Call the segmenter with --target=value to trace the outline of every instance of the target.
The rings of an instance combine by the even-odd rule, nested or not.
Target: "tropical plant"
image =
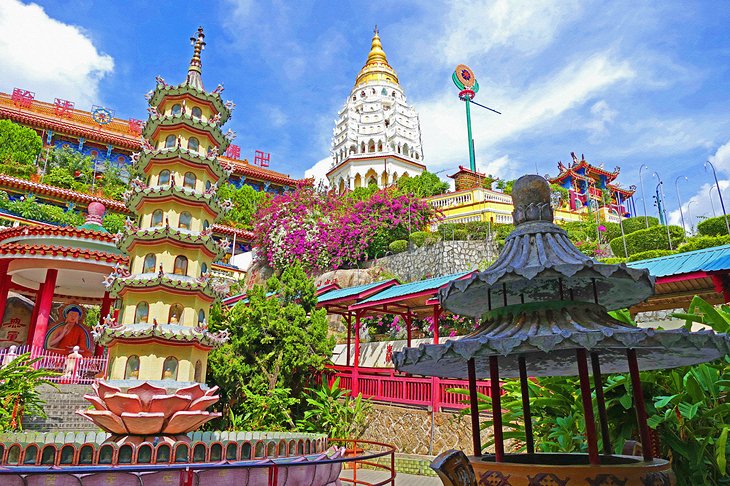
[[[306,402],[309,408],[305,411],[303,416],[297,423],[298,429],[305,432],[316,432],[323,433],[332,438],[349,439],[359,439],[367,427],[367,420],[371,407],[370,402],[362,397],[361,393],[354,398],[350,397],[350,391],[339,387],[340,378],[338,376],[330,386],[326,382],[317,388],[308,388]]]
[[[259,207],[262,203],[270,198],[269,194],[263,191],[258,191],[248,185],[244,184],[237,188],[237,187],[229,183],[224,183],[218,190],[218,196],[220,200],[226,200],[230,199],[233,204],[233,208],[223,218],[222,223],[239,228],[248,229],[253,229],[254,223],[254,216]]]
[[[40,153],[43,145],[41,137],[33,129],[15,123],[9,120],[0,120],[0,174],[3,174],[23,178],[27,178],[36,173],[36,159]]]
[[[656,226],[646,229],[639,230],[622,237],[615,238],[609,242],[614,255],[624,255],[624,238],[626,242],[626,247],[629,256],[634,254],[651,250],[669,250],[670,248],[666,226]],[[685,234],[682,228],[678,226],[668,226],[671,237],[672,248],[676,248],[685,240]]]
[[[707,218],[697,224],[698,234],[706,236],[714,236],[727,235],[728,233],[726,222],[726,216],[719,216],[717,217]]]
[[[645,260],[667,256],[675,254],[679,251],[676,250],[660,249],[650,250],[632,254],[625,261],[630,262]]]
[[[730,244],[730,235],[726,234],[722,234],[717,236],[705,236],[701,235],[690,238],[676,250],[680,253],[708,248],[729,244]]]
[[[326,311],[316,308],[316,288],[299,265],[294,264],[284,270],[280,277],[271,277],[264,285],[257,285],[247,292],[248,303],[240,302],[224,315],[218,306],[211,311],[211,330],[228,329],[230,340],[210,353],[208,377],[209,383],[221,387],[221,406],[227,420],[232,412],[245,422],[247,428],[254,429],[270,428],[278,430],[292,428],[306,406],[303,395],[311,380],[330,358],[334,343],[327,333]]]
[[[37,389],[41,385],[48,385],[55,386],[48,379],[59,374],[43,369],[38,369],[33,365],[42,358],[31,359],[30,354],[26,352],[3,364],[0,368],[0,427],[3,431],[22,430],[22,418],[28,415],[32,416],[45,417],[44,404]]]
[[[449,188],[449,184],[443,181],[436,175],[427,171],[423,171],[419,176],[405,177],[398,179],[396,184],[399,191],[405,194],[410,194],[420,198],[424,198],[445,193]]]
[[[408,248],[408,241],[404,240],[395,240],[389,244],[389,250],[393,253],[400,253],[406,251]]]

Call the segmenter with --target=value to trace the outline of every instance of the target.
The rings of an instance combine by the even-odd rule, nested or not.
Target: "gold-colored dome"
[[[366,63],[358,74],[355,85],[357,86],[372,81],[388,81],[399,85],[399,83],[397,75],[393,68],[389,65],[384,50],[383,50],[377,27],[376,26],[371,44],[371,49],[368,55]]]

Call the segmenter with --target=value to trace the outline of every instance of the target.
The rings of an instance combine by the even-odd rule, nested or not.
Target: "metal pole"
[[[669,224],[667,217],[665,199],[663,191],[663,182],[657,172],[654,172],[652,176],[657,178],[659,182],[657,187],[658,189],[657,194],[659,198],[660,202],[659,209],[661,215],[663,215],[664,223],[666,227],[668,239],[668,245],[670,250],[673,250],[670,231]]]
[[[476,381],[475,359],[471,358],[467,363],[470,398],[470,409],[472,432],[474,455],[477,457],[482,457],[479,418],[478,399]]]
[[[471,123],[470,108],[471,98],[467,93],[464,97],[466,108],[467,127],[468,135],[469,156],[470,164],[470,169],[474,172],[476,172],[475,156],[474,152],[474,148],[472,138],[472,128]]]
[[[523,415],[525,430],[525,437],[527,453],[530,454],[534,454],[534,441],[530,405],[529,389],[528,378],[526,370],[526,359],[521,355],[518,360],[520,379],[522,404],[523,410]]]
[[[577,358],[581,395],[583,406],[589,459],[590,465],[600,465],[600,459],[597,444],[597,439],[589,378],[587,360],[587,354],[585,349],[577,349]]]
[[[639,173],[640,185],[641,189],[643,206],[645,217],[645,222],[646,228],[649,228],[648,217],[646,206],[646,200],[644,192],[643,180],[642,175],[642,171],[644,168],[648,169],[648,167],[644,164],[640,165]]]
[[[603,443],[603,450],[605,455],[612,455],[612,450],[605,401],[599,357],[598,353],[592,352],[590,355],[594,381],[594,385],[602,439]]]
[[[716,217],[716,213],[713,200],[712,199],[712,190],[717,186],[713,185],[709,190],[708,195],[710,200],[713,216],[714,217]]]
[[[713,175],[717,189],[721,205],[721,207],[725,221],[728,234],[730,234],[730,223],[727,216],[725,208],[724,203],[720,189],[719,184],[714,166],[710,161],[706,161],[705,166],[706,171],[708,163],[712,169]]]
[[[683,212],[682,208],[682,204],[678,187],[678,182],[680,178],[684,178],[687,182],[688,180],[689,179],[685,176],[678,176],[675,180],[675,186],[677,197],[677,199],[679,206],[681,220],[683,231],[687,232],[685,225],[684,215]]]
[[[635,349],[628,349],[627,354],[635,408],[636,409],[639,432],[641,441],[644,461],[653,461],[652,446],[649,429],[647,422],[647,416],[644,401],[639,372],[637,356]]]
[[[688,201],[687,209],[688,217],[690,224],[690,233],[694,234],[693,221],[693,220],[690,208],[692,203],[696,201],[693,200]]]
[[[625,253],[625,257],[628,258],[627,244],[625,238],[625,234],[622,221],[623,217],[622,202],[620,193],[616,193],[619,206],[619,221],[624,249]]]
[[[504,462],[504,447],[502,423],[501,391],[498,367],[498,356],[489,356],[490,378],[490,386],[492,406],[493,426],[493,434],[495,442],[495,462]]]

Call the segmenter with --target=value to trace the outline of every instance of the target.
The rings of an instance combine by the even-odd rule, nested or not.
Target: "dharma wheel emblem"
[[[106,125],[110,123],[113,119],[113,115],[112,111],[107,108],[99,106],[95,106],[92,110],[92,119],[97,123],[101,125]]]

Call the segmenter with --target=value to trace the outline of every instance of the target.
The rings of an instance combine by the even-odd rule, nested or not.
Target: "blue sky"
[[[679,188],[684,206],[692,199],[692,216],[712,215],[708,196],[712,176],[703,170],[704,160],[713,159],[730,209],[730,6],[727,2],[545,1],[532,0],[436,2],[229,1],[213,2],[156,1],[94,2],[86,0],[29,3],[16,0],[0,0],[0,90],[7,92],[17,85],[37,92],[38,99],[69,98],[85,109],[96,103],[115,109],[118,116],[146,118],[144,94],[152,88],[157,73],[173,84],[183,80],[191,51],[188,40],[199,24],[205,26],[208,45],[203,58],[203,77],[208,89],[223,81],[226,97],[238,105],[229,126],[237,132],[243,156],[251,158],[256,148],[271,152],[271,168],[298,177],[327,156],[336,112],[341,107],[368,52],[374,23],[379,25],[384,48],[421,120],[425,161],[429,169],[443,176],[461,164],[468,164],[463,107],[449,78],[456,63],[472,66],[482,86],[476,100],[504,112],[501,116],[478,110],[473,114],[478,167],[506,179],[528,172],[556,175],[556,162],[570,160],[570,152],[584,153],[589,161],[623,168],[619,180],[626,186],[638,183],[638,168],[645,163],[644,182],[648,192],[655,188],[654,170],[661,176],[672,219],[678,221],[675,179],[681,176]]]

